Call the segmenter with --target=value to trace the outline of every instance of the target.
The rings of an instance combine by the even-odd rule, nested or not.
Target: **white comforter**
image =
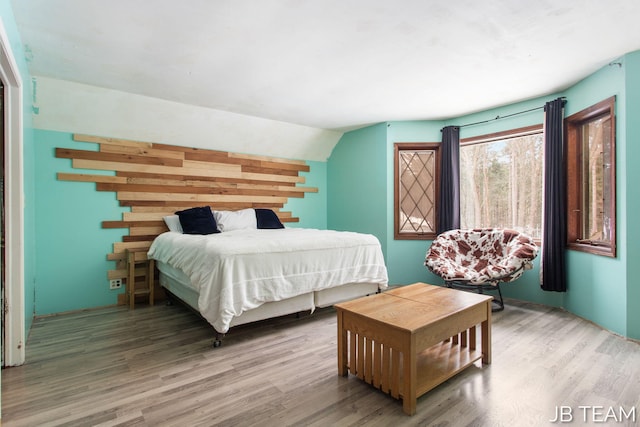
[[[227,333],[231,319],[266,302],[281,300],[306,293],[349,283],[377,283],[384,289],[389,281],[379,241],[374,235],[326,230],[287,228],[283,229],[261,229],[239,230],[209,235],[191,235],[169,232],[159,235],[152,244],[148,253],[149,257],[169,264],[184,271],[190,279],[193,287],[199,294],[199,311],[219,333]]]

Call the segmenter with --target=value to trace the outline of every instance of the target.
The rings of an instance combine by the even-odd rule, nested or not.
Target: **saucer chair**
[[[494,311],[504,310],[504,304],[500,288],[500,283],[512,282],[519,278],[526,270],[532,268],[532,261],[537,256],[538,248],[532,238],[514,230],[491,228],[482,229],[459,229],[447,231],[438,235],[426,253],[425,266],[433,273],[441,277],[445,282],[446,286],[454,289],[471,290],[481,293],[485,291],[498,291],[499,300],[494,299]]]

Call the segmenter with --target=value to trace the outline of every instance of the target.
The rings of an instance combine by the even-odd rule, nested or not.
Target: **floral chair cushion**
[[[425,265],[430,271],[448,281],[458,281],[470,284],[482,284],[514,281],[522,275],[524,270],[532,268],[532,261],[537,256],[538,248],[531,238],[514,230],[490,228],[483,229],[453,230],[439,234],[427,252],[425,260]]]

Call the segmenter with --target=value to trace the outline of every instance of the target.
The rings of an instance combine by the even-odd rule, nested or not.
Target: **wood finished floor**
[[[536,305],[510,301],[505,311],[493,315],[493,363],[488,366],[474,366],[418,399],[416,416],[404,415],[401,403],[353,377],[337,376],[335,311],[327,309],[299,318],[292,316],[233,329],[220,348],[212,349],[212,328],[184,306],[142,306],[133,311],[116,307],[35,319],[28,342],[26,365],[2,370],[2,425],[7,426],[282,426],[286,425],[305,426],[549,426],[558,405],[572,407],[573,425],[639,425],[640,405],[640,346],[563,311]],[[579,406],[603,406],[606,414],[612,407],[621,423],[608,416],[607,423],[596,423],[588,409],[582,411]],[[635,410],[635,422],[627,415]],[[589,414],[584,424],[583,413]]]

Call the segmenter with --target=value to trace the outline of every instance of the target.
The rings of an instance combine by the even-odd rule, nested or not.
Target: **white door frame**
[[[24,262],[24,215],[23,138],[23,107],[22,81],[3,22],[0,18],[0,77],[4,84],[4,118],[5,224],[5,305],[7,309],[2,320],[5,332],[4,349],[4,366],[14,366],[23,364],[25,360],[25,345]]]

